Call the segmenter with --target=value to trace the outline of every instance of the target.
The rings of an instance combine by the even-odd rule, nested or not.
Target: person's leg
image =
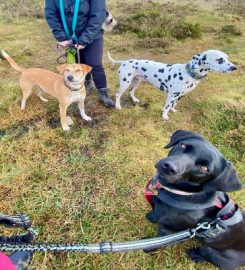
[[[92,67],[92,74],[94,82],[99,94],[100,98],[100,99],[106,107],[114,107],[115,105],[114,101],[109,97],[108,92],[106,76],[104,70],[102,61],[103,53],[103,38],[95,40],[92,44],[91,44],[81,51],[81,55],[84,63]]]
[[[85,84],[86,94],[89,95],[92,90],[95,90],[95,86],[93,80],[92,74],[93,73],[89,72],[86,77],[85,79],[85,83],[83,84]],[[83,50],[80,50],[80,62],[85,64],[84,53],[83,55]],[[76,62],[78,62],[77,53],[76,55]]]

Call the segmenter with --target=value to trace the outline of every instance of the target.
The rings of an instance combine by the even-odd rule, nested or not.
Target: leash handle
[[[21,213],[17,215],[6,215],[0,214],[0,225],[2,225],[8,228],[23,228],[27,230],[31,225],[31,222],[28,216],[22,213]]]

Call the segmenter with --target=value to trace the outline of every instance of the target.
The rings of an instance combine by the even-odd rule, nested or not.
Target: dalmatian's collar
[[[185,68],[186,68],[187,73],[193,78],[197,80],[200,80],[206,77],[208,75],[205,75],[203,76],[195,72],[192,68],[191,64],[189,63],[188,63]]]

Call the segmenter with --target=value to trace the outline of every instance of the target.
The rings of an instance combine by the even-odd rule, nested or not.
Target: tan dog
[[[21,103],[21,110],[25,109],[26,102],[31,93],[34,86],[39,86],[40,88],[37,93],[37,95],[42,101],[47,102],[48,100],[43,97],[43,92],[46,92],[59,100],[60,116],[61,120],[61,124],[64,131],[69,131],[70,127],[69,127],[72,123],[66,116],[66,111],[70,104],[77,102],[82,118],[87,121],[89,121],[92,119],[86,115],[84,108],[84,102],[86,97],[86,93],[84,85],[84,81],[87,73],[88,73],[93,69],[87,65],[81,64],[64,64],[57,67],[58,71],[64,75],[58,74],[50,71],[38,68],[32,68],[26,69],[19,66],[17,64],[5,51],[1,51],[3,56],[11,65],[16,71],[21,72],[20,82],[20,86],[23,93],[23,97]]]

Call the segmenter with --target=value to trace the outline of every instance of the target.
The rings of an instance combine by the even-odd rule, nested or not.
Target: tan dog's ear
[[[93,68],[89,66],[84,64],[81,64],[81,66],[85,74],[88,74],[92,69]]]
[[[62,64],[58,66],[57,65],[57,70],[62,74],[63,74],[67,65],[68,64]]]

